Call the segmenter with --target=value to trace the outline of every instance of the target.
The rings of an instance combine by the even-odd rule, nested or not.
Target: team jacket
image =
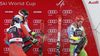
[[[22,34],[25,34],[25,36],[29,37],[27,36],[31,36],[30,35],[23,24],[17,23],[15,25],[11,26],[8,28],[7,27],[6,38],[10,43],[17,43],[18,41],[18,43],[23,41],[22,38]]]
[[[80,26],[78,29],[74,23],[72,23],[68,28],[68,33],[71,45],[72,44],[78,44],[80,42],[80,38],[85,36],[85,31],[83,26]],[[87,40],[86,43],[87,45]]]

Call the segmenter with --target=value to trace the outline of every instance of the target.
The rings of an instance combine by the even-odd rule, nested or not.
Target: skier
[[[27,31],[24,25],[20,23],[22,22],[20,21],[23,21],[22,17],[20,15],[16,15],[13,17],[12,24],[13,22],[12,26],[11,26],[8,28],[7,29],[5,41],[7,45],[8,43],[9,47],[9,56],[26,56],[26,55],[23,50],[22,47],[22,42],[23,42],[22,38],[22,34],[26,34],[25,35],[28,39],[32,39],[34,41],[32,41],[35,45],[38,41],[38,40],[31,37],[31,36]],[[10,43],[10,44],[9,45],[9,43]]]
[[[19,14],[23,19],[22,23],[23,23],[30,35],[31,35],[36,38],[36,37],[40,36],[39,35],[39,33],[31,31],[28,26],[27,22],[26,21],[29,14],[30,13],[26,10],[24,9],[20,9],[22,10],[19,10]],[[43,49],[42,47],[44,46],[42,45],[43,43],[40,39],[39,51],[39,55],[42,55]],[[25,36],[23,39],[24,43],[28,42],[29,41]],[[45,34],[41,31],[40,30],[41,34],[40,35],[43,36]]]
[[[78,14],[75,18],[75,22],[71,24],[68,28],[68,32],[70,43],[70,56],[74,56],[78,54],[80,56],[87,56],[87,54],[85,50],[86,49],[84,49],[87,44],[87,39],[86,37],[86,42],[84,39],[85,43],[83,46],[84,47],[80,49],[83,49],[80,51],[78,50],[80,52],[76,53],[74,52],[77,51],[76,48],[77,50],[77,46],[82,46],[78,44],[80,43],[82,38],[85,37],[85,31],[83,26],[82,25],[82,24],[84,20],[83,16],[79,15]]]
[[[32,35],[34,37],[38,37],[39,35],[39,33],[31,31],[28,26],[27,22],[26,21],[29,14],[30,13],[26,10],[24,9],[20,9],[22,10],[19,10],[19,15],[23,18],[22,25],[23,23],[25,27],[31,36]],[[29,41],[26,37],[25,38],[24,36],[23,41],[25,43]]]

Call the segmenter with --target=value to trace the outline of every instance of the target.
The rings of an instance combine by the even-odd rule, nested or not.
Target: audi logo
[[[71,14],[72,12],[72,10],[63,10],[62,13],[65,14]]]
[[[47,39],[48,42],[57,42],[57,39]]]
[[[6,47],[5,46],[4,51],[9,51],[9,49],[10,48]]]
[[[32,48],[33,52],[39,52],[39,48],[33,48],[33,50]]]
[[[33,29],[34,32],[40,32],[40,29]]]
[[[67,34],[68,30],[67,32],[67,29],[63,29],[62,32]]]
[[[4,32],[6,32],[6,29],[4,29]]]
[[[5,18],[4,23],[11,23],[12,19],[6,19]]]
[[[48,29],[47,32],[50,33],[57,33],[57,29]]]
[[[57,23],[57,19],[50,19],[46,22],[51,23]]]
[[[57,14],[59,12],[56,10],[48,10],[47,13],[50,14]]]
[[[33,23],[40,23],[42,21],[40,20],[33,20]]]
[[[48,48],[47,51],[50,52],[56,52],[57,50],[57,48]]]
[[[62,32],[63,35],[67,35],[68,30],[67,29],[63,29]]]
[[[64,48],[64,52],[70,52],[70,48]],[[63,49],[62,50],[63,52]]]
[[[63,23],[71,23],[74,22],[70,19],[63,19]]]
[[[62,42],[63,41],[68,43],[69,41],[69,39],[65,39],[63,40],[62,38]]]

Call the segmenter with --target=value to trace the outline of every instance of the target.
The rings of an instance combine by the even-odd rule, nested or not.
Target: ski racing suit
[[[27,22],[26,21],[23,23],[30,35],[32,35],[34,37],[38,37],[39,35],[39,33],[31,31],[28,26]],[[41,39],[39,43],[39,52],[42,52],[43,48],[42,50],[43,45],[41,44],[43,44],[42,40],[43,40],[40,36],[39,38]],[[29,41],[26,37],[25,38],[24,36],[23,41],[25,43]]]
[[[33,36],[34,37],[38,37],[38,33],[36,32],[31,31],[28,26],[27,22],[26,21],[23,23],[25,27],[29,34]],[[24,35],[23,42],[25,43],[29,41]]]
[[[71,53],[73,53],[74,55],[75,56],[74,50],[75,50],[75,46],[80,42],[80,39],[81,37],[85,36],[85,31],[83,26],[80,26],[79,28],[76,27],[76,25],[74,25],[74,23],[73,23],[68,27],[68,35],[69,35],[69,40],[70,40],[70,56],[73,56]],[[81,52],[78,55],[80,56],[87,56],[87,54],[84,48],[82,48]],[[86,38],[86,42],[85,43],[87,45],[87,38]],[[77,54],[76,55],[77,55]]]
[[[9,46],[9,56],[26,56],[26,55],[23,50],[22,47],[22,41],[23,43],[22,36],[23,32],[24,33],[26,37],[27,35],[27,38],[30,38],[30,35],[27,31],[24,25],[19,23],[15,23],[15,25],[11,26],[8,28],[7,27],[6,38],[5,38],[7,43],[8,40],[10,44],[8,44]]]

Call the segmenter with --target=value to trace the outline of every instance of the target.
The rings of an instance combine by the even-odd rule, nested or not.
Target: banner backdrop
[[[29,11],[29,15],[27,21],[29,26],[32,31],[39,32],[40,28],[40,24],[41,20],[44,20],[44,24],[45,28],[44,32],[45,36],[43,52],[43,56],[55,56],[57,51],[57,45],[56,47],[57,41],[58,24],[58,20],[57,15],[60,14],[61,14],[63,18],[62,19],[62,27],[61,31],[62,29],[61,38],[61,47],[60,52],[61,56],[63,56],[63,53],[64,55],[65,56],[69,56],[70,50],[69,45],[70,45],[67,31],[67,27],[71,25],[70,24],[74,22],[74,19],[76,15],[82,15],[85,19],[83,23],[83,27],[85,28],[86,33],[88,36],[87,35],[88,43],[88,44],[85,49],[87,52],[88,56],[99,56],[98,54],[97,47],[95,42],[94,35],[93,35],[89,19],[88,18],[88,17],[83,4],[81,0],[29,0],[31,1],[23,0],[16,1],[8,0],[1,0],[0,3],[0,35],[1,33],[0,38],[0,56],[8,56],[9,50],[9,48],[4,42],[5,35],[6,29],[7,28],[10,26],[10,23],[14,15],[18,14],[18,11],[21,9],[25,9]],[[39,56],[39,44],[38,44],[36,45],[34,45],[27,53],[26,52],[27,56]],[[64,46],[64,52],[63,51],[63,44]],[[63,37],[65,37],[65,40],[63,40]],[[39,37],[38,38],[39,40]]]

